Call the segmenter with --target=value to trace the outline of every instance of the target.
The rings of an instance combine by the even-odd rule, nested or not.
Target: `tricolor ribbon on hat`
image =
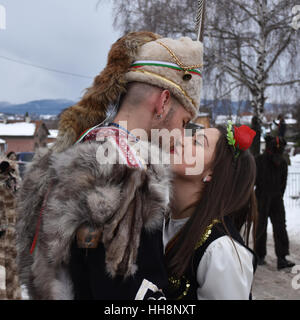
[[[144,66],[148,66],[165,67],[181,71],[186,71],[178,65],[174,63],[162,61],[148,60],[138,60],[140,61],[135,61],[131,66],[131,68],[140,68]],[[188,69],[187,71],[193,74],[195,74],[201,77],[202,77],[202,70],[198,68],[193,68],[195,69]]]

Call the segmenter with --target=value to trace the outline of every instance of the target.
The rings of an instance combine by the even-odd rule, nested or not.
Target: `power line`
[[[3,59],[13,62],[29,66],[45,70],[49,71],[63,74],[73,76],[82,78],[93,79],[93,77],[79,74],[72,73],[55,69],[50,68],[34,64],[27,62],[22,61],[14,59],[4,56],[0,55],[0,58]]]

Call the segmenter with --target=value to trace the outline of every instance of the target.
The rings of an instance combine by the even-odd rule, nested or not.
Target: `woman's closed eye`
[[[198,145],[202,147],[204,146],[204,144],[202,140],[201,143],[198,139],[194,139],[194,145]]]
[[[194,136],[194,145],[197,145],[203,147],[205,146],[205,137],[206,139],[208,138],[204,135],[202,134],[198,134]]]
[[[206,145],[206,147],[209,147],[208,139],[206,135],[204,134],[199,134],[194,136],[195,138],[194,146],[195,145],[199,145],[203,147]]]

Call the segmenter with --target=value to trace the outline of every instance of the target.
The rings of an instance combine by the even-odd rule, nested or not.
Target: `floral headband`
[[[243,125],[239,127],[234,126],[234,130],[233,127],[232,121],[228,121],[227,126],[227,140],[229,145],[233,147],[234,153],[234,158],[237,159],[240,154],[240,150],[244,151],[248,149],[251,145],[256,134],[256,132],[249,127],[245,125]]]

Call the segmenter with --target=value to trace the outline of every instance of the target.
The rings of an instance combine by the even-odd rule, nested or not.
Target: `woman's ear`
[[[212,178],[212,172],[209,170],[208,172],[204,173],[203,178],[203,182],[210,182]]]
[[[203,178],[203,182],[207,182],[211,181],[212,177],[211,175],[208,175]]]

